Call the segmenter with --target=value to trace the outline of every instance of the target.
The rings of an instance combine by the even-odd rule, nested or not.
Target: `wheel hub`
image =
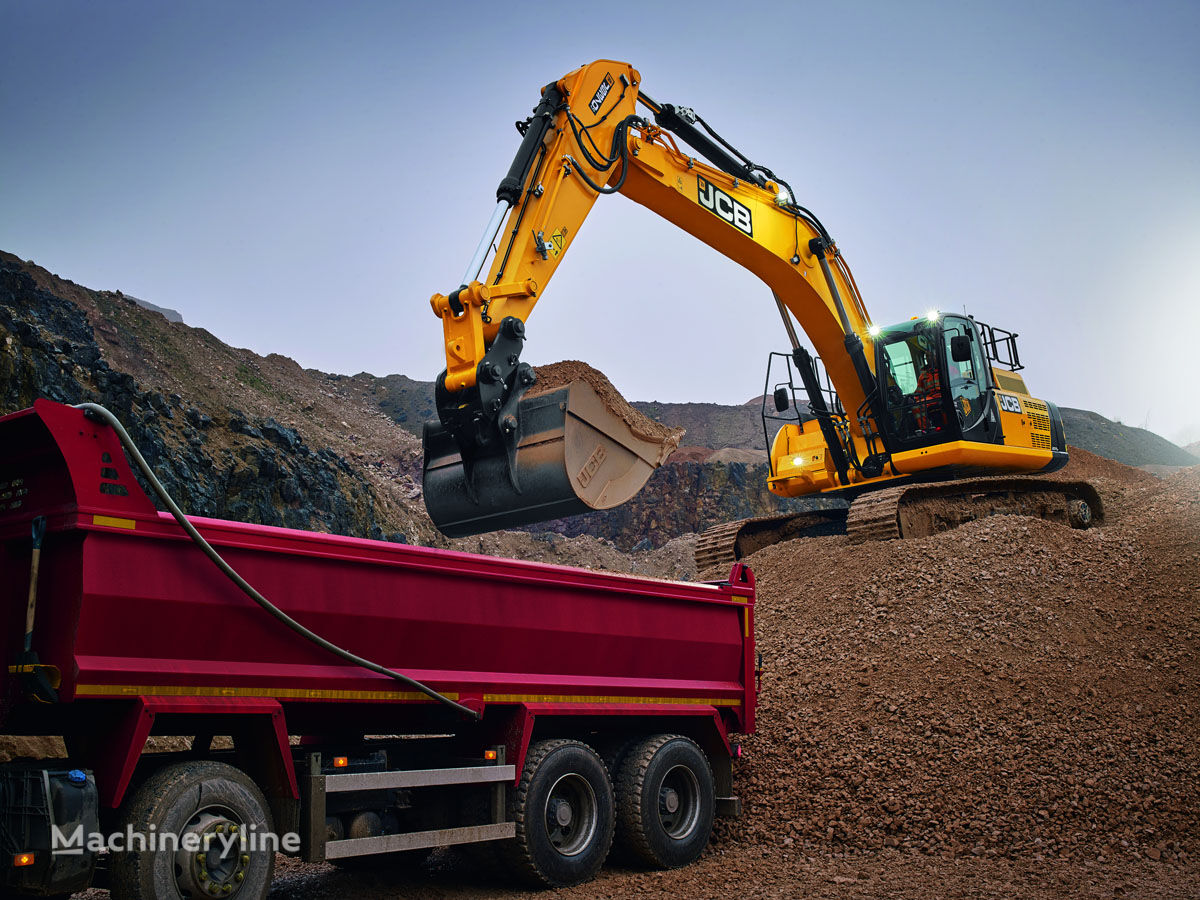
[[[664,810],[668,813],[674,813],[678,811],[680,803],[679,795],[677,791],[671,788],[667,788],[662,791],[661,803]]]
[[[570,803],[565,800],[557,800],[556,807],[554,815],[557,822],[560,826],[566,827],[570,825],[573,819],[573,813]]]
[[[223,810],[205,809],[195,814],[180,834],[180,848],[175,855],[176,882],[181,894],[187,898],[210,897],[232,897],[238,893],[245,879],[251,857],[244,851],[241,825]]]
[[[586,779],[574,772],[560,777],[551,787],[545,806],[545,818],[547,834],[551,845],[561,856],[575,856],[587,849],[599,825],[596,796],[591,786]]]
[[[694,831],[700,818],[699,795],[699,787],[695,773],[687,766],[679,765],[671,768],[665,775],[659,793],[659,803],[658,816],[660,824],[669,837],[676,840],[683,840]]]

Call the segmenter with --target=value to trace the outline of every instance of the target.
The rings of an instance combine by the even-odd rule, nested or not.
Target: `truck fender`
[[[283,709],[277,700],[257,698],[169,697],[138,696],[113,715],[115,727],[100,741],[81,733],[66,736],[68,750],[73,759],[94,771],[102,806],[113,809],[121,805],[137,772],[140,776],[139,765],[146,742],[158,716],[168,714],[181,717],[173,722],[172,733],[184,732],[198,735],[229,734],[233,737],[239,765],[262,786],[279,820],[287,821],[286,808],[299,798],[298,784],[289,744]]]

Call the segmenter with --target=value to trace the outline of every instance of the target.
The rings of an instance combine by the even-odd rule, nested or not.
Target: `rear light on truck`
[[[349,763],[348,757],[344,756],[338,756],[333,758],[333,766],[336,768],[343,768],[348,767]]]
[[[20,853],[13,856],[13,867],[16,868],[26,867],[34,865],[35,861],[35,853]]]

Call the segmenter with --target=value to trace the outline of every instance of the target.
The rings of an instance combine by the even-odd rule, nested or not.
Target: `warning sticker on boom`
[[[560,227],[550,234],[550,243],[548,249],[551,256],[556,257],[560,255],[564,248],[568,232],[567,227]]]

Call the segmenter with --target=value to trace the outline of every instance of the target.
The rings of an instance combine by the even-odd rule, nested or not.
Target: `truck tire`
[[[597,742],[595,749],[608,770],[610,778],[614,785],[621,766],[630,751],[640,743],[644,736],[620,736]]]
[[[715,807],[714,780],[709,762],[700,747],[689,738],[677,735],[657,735],[641,743],[629,753],[621,767],[615,786],[617,813],[617,843],[624,854],[654,867],[675,868],[689,864],[698,858],[707,846],[712,831]]]
[[[119,819],[122,832],[128,827],[141,834],[197,834],[200,841],[216,842],[208,851],[168,850],[113,853],[111,868],[111,894],[114,900],[173,900],[177,898],[216,897],[256,900],[266,897],[273,876],[274,852],[256,843],[252,849],[232,845],[227,853],[220,838],[233,832],[260,837],[274,830],[270,812],[262,792],[246,774],[227,764],[210,761],[190,761],[167,765],[149,777],[126,801]]]
[[[557,887],[576,885],[594,877],[605,861],[613,840],[614,810],[612,785],[604,763],[590,746],[574,740],[557,739],[538,742],[530,747],[519,782],[510,795],[509,816],[516,824],[516,837],[504,849],[509,867],[523,879],[540,886]]]

